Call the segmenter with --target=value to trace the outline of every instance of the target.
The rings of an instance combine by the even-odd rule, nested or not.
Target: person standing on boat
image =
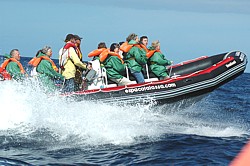
[[[97,60],[101,60],[100,59],[99,55],[105,50],[107,49],[106,44],[105,42],[100,42],[98,45],[96,50],[91,51],[88,55],[88,57],[91,57],[89,58],[93,57],[93,61],[97,59]]]
[[[76,72],[74,82],[75,80],[75,91],[79,91],[82,85],[82,79],[83,69],[77,66],[76,67]],[[80,46],[81,44],[82,37],[80,37],[77,35],[75,35],[75,39],[76,49],[77,54],[80,60],[82,61],[82,54]]]
[[[160,43],[157,39],[155,42],[154,40],[149,48],[149,52],[147,54],[148,60],[150,64],[150,68],[153,73],[160,79],[158,80],[163,80],[168,78],[169,77],[168,75],[166,66],[172,64],[172,61],[167,60],[163,54],[161,53],[160,48]]]
[[[75,42],[77,54],[78,55],[80,60],[82,61],[82,57],[81,46],[80,48],[81,44],[82,37],[77,36],[79,35],[74,35],[75,37]]]
[[[76,66],[77,66],[85,70],[86,68],[86,64],[82,63],[77,53],[77,49],[75,43],[76,43],[75,39],[75,35],[71,34],[68,34],[66,37],[65,41],[66,43],[62,49],[60,49],[59,54],[59,63],[62,75],[65,77],[64,83],[63,87],[62,92],[73,92],[75,89],[75,80],[74,82],[76,71]]]
[[[36,57],[33,58],[27,63],[33,66],[33,70],[31,75],[35,76],[42,82],[43,86],[49,89],[50,90],[55,90],[56,88],[54,80],[64,80],[64,77],[60,74],[58,73],[58,69],[57,67],[51,58],[53,51],[52,53],[52,49],[50,46],[46,46],[37,52],[37,53]]]
[[[4,69],[10,74],[11,78],[17,81],[22,80],[26,77],[24,76],[28,76],[25,71],[21,63],[20,62],[20,54],[18,49],[13,49],[12,51],[11,49],[10,55],[6,54],[5,55],[6,60],[2,63],[1,68]]]
[[[143,83],[145,82],[144,77],[142,72],[143,68],[143,64],[144,66],[147,62],[146,52],[141,46],[139,43],[139,40],[138,35],[137,35],[133,33],[127,37],[126,42],[122,46],[121,50],[125,53],[124,56],[124,60],[128,67],[131,73],[135,78],[138,84],[139,83]]]
[[[122,75],[123,74],[125,73],[125,66],[121,56],[119,54],[119,49],[120,45],[117,43],[113,43],[110,47],[110,51],[107,50],[101,53],[100,58],[100,62],[103,63],[104,66],[106,70],[108,79],[118,84],[118,86],[132,84],[132,82],[127,78]]]

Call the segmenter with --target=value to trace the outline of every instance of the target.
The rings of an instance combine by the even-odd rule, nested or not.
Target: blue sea
[[[9,81],[0,82],[0,165],[6,165],[10,166],[15,165],[69,165],[178,165],[183,166],[192,165],[228,165],[240,151],[248,140],[250,135],[250,111],[250,73],[245,73],[210,93],[206,97],[195,103],[190,103],[189,107],[184,108],[166,104],[158,106],[152,104],[148,105],[124,106],[113,106],[93,101],[86,101],[76,102],[72,100],[68,100],[57,93],[53,94],[46,94],[36,81],[30,80],[20,83]],[[27,62],[30,58],[23,58],[23,62],[28,69]],[[0,58],[1,63],[4,58]]]

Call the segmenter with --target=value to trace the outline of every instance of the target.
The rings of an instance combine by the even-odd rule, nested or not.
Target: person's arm
[[[121,60],[117,57],[113,56],[115,57],[113,57],[111,62],[114,69],[121,74],[122,73],[125,71],[125,66],[126,65],[122,64]]]
[[[153,56],[152,56],[150,60],[157,63],[159,65],[163,65],[163,66],[167,65],[171,65],[171,61],[170,61],[166,59],[165,59],[164,55],[159,52],[155,52]]]
[[[44,68],[43,70],[47,72],[46,73],[49,77],[57,79],[59,79],[63,80],[64,78],[61,74],[57,73],[53,68],[51,63],[50,62],[46,60],[43,60],[40,62],[41,64]]]
[[[135,59],[139,64],[143,65],[147,63],[147,61],[146,52],[144,50],[140,50],[140,49],[134,46],[132,49],[133,49],[132,52],[133,50],[133,54],[135,58]]]
[[[82,63],[75,51],[74,48],[70,47],[69,49],[69,53],[70,57],[75,65],[81,68],[86,69],[86,64]]]

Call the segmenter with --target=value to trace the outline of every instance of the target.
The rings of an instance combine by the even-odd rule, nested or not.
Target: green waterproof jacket
[[[58,73],[54,70],[50,61],[43,59],[42,59],[35,70],[39,73],[38,78],[42,84],[46,89],[46,91],[53,91],[57,89],[54,82],[56,80],[64,80],[64,77],[60,74]],[[45,54],[41,53],[36,57],[46,56]]]
[[[53,69],[52,65],[48,60],[42,59],[40,63],[38,65],[36,69],[37,72],[41,74],[39,75],[43,75],[48,77],[53,80],[54,79],[59,79],[63,80],[64,78],[64,77]],[[38,58],[42,56],[48,56],[42,53],[41,53],[37,56]]]
[[[6,67],[7,72],[13,77],[11,78],[18,81],[19,80],[23,80],[24,78],[24,74],[22,74],[18,65],[16,62],[9,62],[9,63]]]
[[[124,77],[122,75],[125,71],[125,66],[117,56],[112,56],[108,55],[108,56],[104,62],[103,63],[104,66],[107,72],[107,76],[108,78],[119,79]]]
[[[129,66],[127,67],[133,70],[133,71],[140,72],[142,71],[142,66],[146,64],[147,62],[146,51],[143,49],[141,49],[135,46],[133,46],[125,56],[124,59],[125,59],[125,63]],[[137,42],[133,40],[132,40],[127,44],[137,44]]]
[[[23,73],[21,73],[21,71],[17,63],[12,61],[11,62],[10,61],[6,67],[6,71],[12,76],[12,79],[19,81],[19,80],[23,80],[25,77]],[[8,59],[12,56],[6,54],[4,55],[6,59]]]
[[[150,67],[151,71],[158,77],[164,77],[168,76],[166,67],[167,65],[171,65],[171,61],[167,60],[164,55],[160,52],[155,52],[149,59]],[[153,50],[151,47],[150,50]]]

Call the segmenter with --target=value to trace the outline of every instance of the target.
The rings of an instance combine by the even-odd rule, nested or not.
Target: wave
[[[11,166],[17,166],[15,165],[24,166],[31,166],[31,164],[18,160],[13,159],[5,158],[0,157],[0,165]]]

